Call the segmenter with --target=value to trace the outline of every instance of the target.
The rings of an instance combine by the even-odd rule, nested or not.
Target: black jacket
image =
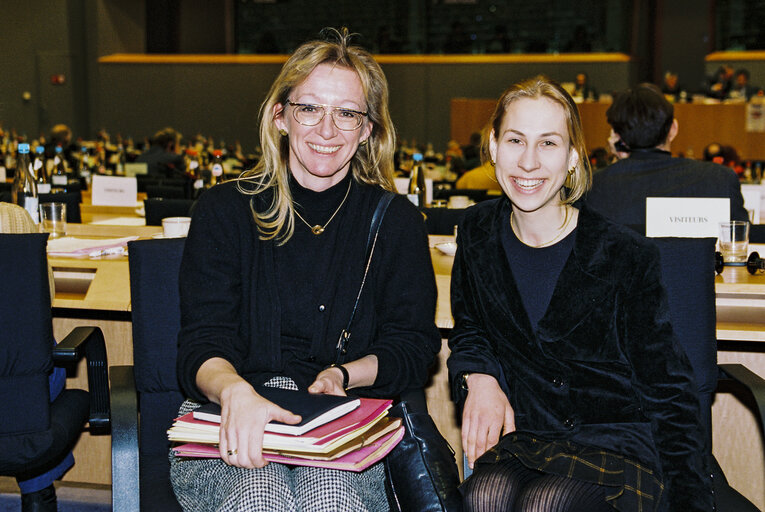
[[[640,151],[632,153],[630,157],[619,161],[595,173],[593,179],[593,185],[586,197],[587,204],[610,219],[624,225],[637,226],[645,225],[645,197],[721,197],[730,199],[730,220],[749,220],[744,205],[738,178],[733,170],[714,163],[673,157],[669,153],[660,151]]]
[[[509,221],[510,205],[506,197],[478,204],[469,209],[459,231],[458,248],[452,273],[451,296],[455,326],[448,342],[452,352],[448,362],[453,394],[461,406],[467,393],[460,384],[462,372],[476,372],[494,375],[508,392],[518,430],[529,431],[548,439],[569,441],[582,446],[598,447],[637,461],[659,472],[667,488],[671,510],[712,510],[711,484],[704,463],[698,401],[694,393],[690,364],[675,342],[669,319],[666,294],[661,282],[658,249],[649,241],[583,207],[580,213],[574,247],[561,273],[549,305],[536,330],[531,327],[502,247],[500,232],[502,223]]]
[[[253,384],[261,384],[274,375],[293,375],[295,368],[284,368],[281,345],[281,314],[275,256],[275,241],[261,241],[250,208],[251,196],[238,192],[235,181],[213,187],[202,195],[195,208],[182,262],[180,275],[181,329],[179,336],[178,374],[183,390],[197,400],[206,400],[195,385],[196,374],[202,363],[212,357],[221,357],[231,362],[240,374]],[[378,378],[370,389],[353,389],[360,395],[392,398],[408,388],[422,388],[427,380],[428,369],[440,347],[440,336],[434,321],[437,294],[423,217],[403,196],[397,196],[392,202],[383,221],[369,274],[351,330],[347,362],[373,353],[378,359]],[[364,271],[366,245],[370,221],[383,190],[354,182],[343,211],[331,225],[340,232],[338,251],[329,268],[317,268],[316,273],[327,285],[320,300],[326,307],[312,318],[302,319],[315,325],[311,351],[301,359],[318,371],[335,360],[335,344],[351,313]],[[263,208],[271,201],[266,193],[254,197],[254,208]]]

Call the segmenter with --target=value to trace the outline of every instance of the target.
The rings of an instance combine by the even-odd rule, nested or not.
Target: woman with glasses
[[[372,216],[383,193],[392,190],[394,131],[389,115],[387,82],[380,67],[366,51],[349,45],[347,32],[330,31],[333,39],[303,44],[286,62],[261,108],[260,137],[264,157],[238,180],[213,187],[198,200],[186,244],[180,279],[182,328],[179,337],[178,376],[190,399],[181,407],[180,415],[209,400],[222,405],[220,460],[171,459],[171,477],[178,500],[186,510],[333,510],[367,511],[388,510],[382,467],[379,463],[360,473],[266,463],[261,450],[264,427],[270,420],[294,424],[299,418],[261,397],[252,386],[262,385],[330,394],[393,398],[408,389],[424,387],[430,365],[440,347],[440,336],[434,322],[436,288],[422,215],[403,197],[394,197],[385,215],[345,349],[339,352],[335,346],[352,313],[365,271],[367,242]]]
[[[660,273],[658,249],[647,239],[598,215],[579,201],[592,182],[579,115],[572,97],[556,83],[542,76],[514,84],[502,95],[491,118],[487,150],[505,197],[470,208],[460,227],[451,285],[452,314],[456,323],[449,340],[451,352],[448,362],[453,394],[462,410],[462,443],[473,473],[461,487],[467,511],[561,512],[638,511],[707,511],[713,509],[710,475],[705,461],[699,407],[689,362],[675,341]]]

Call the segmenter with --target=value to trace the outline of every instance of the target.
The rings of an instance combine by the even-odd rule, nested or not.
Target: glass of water
[[[720,223],[719,243],[721,252],[725,263],[737,263],[741,264],[747,262],[749,223],[745,221],[730,221]]]

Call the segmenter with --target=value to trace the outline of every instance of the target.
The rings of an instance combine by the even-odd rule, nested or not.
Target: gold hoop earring
[[[284,129],[280,129],[279,132],[280,135],[283,136],[287,136],[288,134],[288,132]]]
[[[566,179],[564,183],[564,187],[569,188],[569,189],[573,187],[573,180],[576,169],[577,168],[573,167],[572,168],[568,170]]]
[[[359,142],[359,146],[365,146],[367,144],[368,140],[369,139],[365,139]]]

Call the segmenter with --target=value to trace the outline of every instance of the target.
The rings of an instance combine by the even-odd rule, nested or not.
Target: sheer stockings
[[[464,484],[463,495],[466,510],[472,512],[506,511],[519,512],[612,512],[615,510],[605,501],[605,489],[599,485],[555,475],[546,474],[526,467],[516,459],[512,457],[492,465],[480,467]]]

